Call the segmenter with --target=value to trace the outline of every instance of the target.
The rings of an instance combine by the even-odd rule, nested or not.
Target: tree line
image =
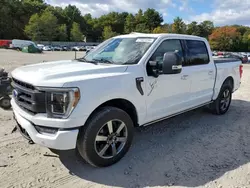
[[[213,23],[209,20],[198,23],[195,21],[187,24],[179,17],[175,18],[172,23],[163,23],[163,17],[158,11],[150,8],[144,11],[139,9],[137,13],[133,14],[126,12],[111,12],[94,19],[91,14],[82,15],[81,11],[75,5],[69,5],[64,8],[46,4],[44,0],[0,0],[0,39],[11,39],[15,38],[24,39],[30,39],[36,41],[84,41],[99,42],[114,36],[133,32],[154,33],[173,33],[193,35],[204,37],[208,39],[213,50],[240,51],[250,51],[250,27],[235,25],[219,27],[215,27]]]

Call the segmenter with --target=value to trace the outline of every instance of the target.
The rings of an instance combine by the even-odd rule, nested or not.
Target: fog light
[[[57,128],[50,127],[38,126],[36,125],[35,127],[37,131],[41,134],[56,134],[56,131],[57,133],[59,129]]]

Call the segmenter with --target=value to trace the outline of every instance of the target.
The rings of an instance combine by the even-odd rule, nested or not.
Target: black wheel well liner
[[[118,99],[113,99],[105,102],[100,105],[92,112],[88,118],[89,119],[95,112],[99,110],[103,107],[105,107],[109,106],[118,108],[126,112],[131,118],[134,124],[134,126],[138,126],[138,117],[136,109],[134,105],[129,101],[125,99],[117,98]]]
[[[232,76],[230,76],[226,78],[222,85],[223,85],[228,82],[229,82],[232,87],[232,91],[234,88],[234,80]]]

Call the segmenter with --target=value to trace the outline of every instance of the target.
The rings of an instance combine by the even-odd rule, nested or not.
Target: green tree
[[[241,51],[250,51],[250,29],[248,29],[244,34],[242,38],[242,45],[244,46],[244,50]]]
[[[180,34],[184,34],[186,31],[186,26],[182,19],[180,17],[176,17],[174,20],[174,22],[172,26],[172,32],[175,33]]]
[[[26,32],[27,36],[33,40],[37,41],[42,40],[42,32],[40,22],[41,24],[40,16],[37,14],[33,14],[35,15],[32,15],[29,21],[28,25],[26,25],[25,30],[25,34]]]
[[[191,35],[195,35],[199,36],[200,34],[200,29],[198,23],[195,21],[191,22],[191,23],[187,25],[187,34]]]
[[[61,41],[67,41],[67,37],[68,39],[67,34],[67,29],[66,24],[63,24],[59,26],[58,29],[58,40]]]
[[[42,32],[43,40],[47,40],[50,41],[54,40],[57,35],[57,29],[58,27],[57,22],[57,18],[49,11],[44,11],[41,16],[40,21],[41,21],[40,25],[41,23],[41,28]]]
[[[130,33],[134,31],[135,31],[135,27],[136,23],[135,22],[135,18],[133,14],[129,14],[126,18],[125,25],[125,33]]]
[[[57,22],[57,18],[49,11],[45,11],[40,15],[36,14],[32,15],[29,21],[28,25],[26,25],[25,29],[25,33],[33,40],[38,40],[38,41],[42,40],[46,40],[51,41],[55,39],[57,35],[57,26],[58,28]]]
[[[155,34],[160,33],[167,33],[168,32],[167,29],[161,26],[156,27],[153,31],[153,33],[157,33]]]
[[[140,24],[144,23],[144,18],[142,9],[139,9],[137,14],[135,14],[135,18],[136,24]]]
[[[76,41],[76,42],[78,41],[82,41],[83,39],[83,35],[80,29],[80,25],[78,23],[74,22],[72,26],[71,30],[70,34],[71,32],[71,41]]]
[[[117,33],[112,31],[112,30],[111,26],[105,26],[103,32],[103,38],[104,40],[108,39],[117,35]]]
[[[148,30],[152,32],[154,28],[158,27],[159,26],[160,26],[163,21],[163,19],[161,15],[154,9],[149,9],[151,8],[147,9],[144,13],[143,17],[145,18],[143,19],[146,26]]]
[[[63,13],[65,16],[66,20],[65,24],[67,25],[67,30],[68,38],[70,41],[71,35],[71,30],[73,26],[74,21],[75,22],[79,24],[80,30],[85,35],[87,34],[86,25],[86,23],[84,19],[81,14],[81,12],[76,6],[72,5],[69,5],[64,8]]]
[[[148,28],[145,23],[139,23],[141,24],[137,24],[135,30],[135,32],[147,33],[151,33],[151,32]]]
[[[208,39],[209,35],[211,35],[212,31],[214,30],[214,26],[213,22],[207,20],[202,22],[199,24],[199,33],[198,35],[202,37],[204,37]]]

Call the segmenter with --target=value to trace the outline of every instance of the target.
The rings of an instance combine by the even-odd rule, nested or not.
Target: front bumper
[[[61,129],[63,130],[58,129],[58,131],[54,134],[42,134],[37,131],[33,123],[21,116],[15,108],[13,108],[14,115],[14,119],[15,119],[18,125],[17,125],[20,132],[26,139],[31,140],[35,143],[49,148],[61,150],[65,150],[74,149],[76,146],[77,137],[79,132],[78,128],[74,129],[66,130]]]

